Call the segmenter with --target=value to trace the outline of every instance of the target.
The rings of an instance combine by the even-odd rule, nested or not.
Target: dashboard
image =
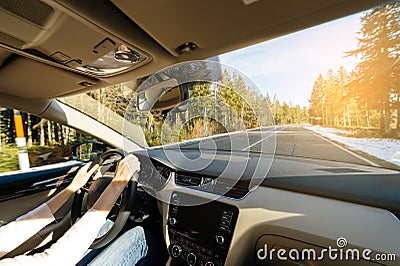
[[[400,246],[400,196],[393,185],[399,183],[400,175],[395,171],[365,166],[286,156],[276,156],[267,177],[260,177],[261,182],[255,183],[251,181],[252,170],[246,168],[239,179],[234,168],[230,169],[223,162],[227,155],[222,151],[217,154],[213,164],[199,171],[187,171],[168,160],[163,151],[155,149],[136,153],[141,163],[141,170],[138,177],[142,185],[155,191],[169,190],[168,200],[162,203],[162,211],[164,222],[164,235],[170,255],[170,265],[270,265],[266,262],[256,260],[256,252],[267,243],[268,247],[304,249],[311,248],[319,250],[325,247],[336,245],[336,239],[343,235],[350,241],[350,247],[361,249],[367,247],[375,253],[384,252],[396,255],[399,261],[399,252],[396,247]],[[318,265],[313,261],[287,261],[285,265]],[[361,260],[351,265],[376,265],[376,262]],[[240,152],[232,152],[236,159],[240,158]],[[196,151],[191,150],[183,151],[192,156]],[[262,160],[264,155],[251,155]],[[387,261],[384,265],[397,265]],[[246,166],[253,168],[251,162]],[[200,153],[199,157],[208,155]]]
[[[191,189],[209,193],[218,196],[223,196],[227,198],[238,199],[244,198],[246,195],[266,178],[267,169],[261,168],[263,174],[254,178],[255,169],[260,160],[271,160],[271,155],[258,155],[251,158],[244,157],[241,153],[237,152],[230,153],[226,152],[222,152],[211,161],[207,166],[202,168],[201,171],[197,170],[198,167],[194,167],[193,170],[182,167],[185,162],[176,161],[171,162],[170,158],[173,151],[168,151],[169,156],[162,150],[153,149],[151,150],[136,152],[135,154],[139,159],[141,163],[141,170],[139,174],[139,181],[146,187],[155,191],[159,191],[171,180],[173,184],[183,187],[187,187]],[[195,150],[184,150],[183,152],[185,157],[190,158],[194,156],[198,158],[197,163],[200,165],[205,164],[201,161],[203,157],[208,159],[206,154],[200,155],[199,151]],[[235,168],[229,166],[227,156],[235,161]],[[239,165],[240,171],[237,170]]]

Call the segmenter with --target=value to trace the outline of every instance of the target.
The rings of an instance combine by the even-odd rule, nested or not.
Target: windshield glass
[[[196,72],[207,72],[208,79],[191,78],[174,75],[173,70],[182,66],[174,66],[151,77],[116,85],[87,93],[60,99],[67,104],[85,113],[130,138],[143,147],[165,145],[181,142],[180,149],[197,149],[201,143],[187,140],[212,139],[209,149],[226,150],[237,150],[278,154],[395,168],[400,164],[400,99],[399,95],[400,51],[400,5],[398,1],[335,21],[219,56],[212,59],[223,64],[221,68],[210,73],[208,67],[197,66]],[[271,127],[275,129],[276,150],[270,147],[263,149],[263,144],[270,141]],[[129,133],[128,127],[139,128],[146,140]],[[233,136],[233,132],[246,132],[247,140],[239,145],[231,144],[241,142],[239,133]],[[233,142],[228,145],[223,140],[228,134]],[[157,81],[165,87],[156,86]]]

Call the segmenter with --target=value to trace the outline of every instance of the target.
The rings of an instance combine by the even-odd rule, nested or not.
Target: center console
[[[202,266],[224,265],[235,227],[238,215],[238,209],[234,206],[215,201],[195,206],[182,206],[186,202],[190,202],[189,196],[193,199],[194,196],[181,193],[174,192],[171,197],[168,219],[168,231],[171,244],[170,243],[169,250],[170,254],[173,259],[171,265],[204,265]]]

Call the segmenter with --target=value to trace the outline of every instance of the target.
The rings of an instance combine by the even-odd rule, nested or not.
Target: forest
[[[345,51],[344,56],[356,57],[357,65],[349,72],[343,67],[320,74],[314,83],[311,96],[309,100],[310,104],[309,110],[310,120],[312,124],[362,130],[375,132],[375,137],[400,137],[400,47],[400,2],[395,2],[377,7],[365,14],[361,19],[361,28],[357,34],[358,48],[351,51]]]
[[[73,129],[55,122],[49,121],[27,113],[21,112],[24,128],[24,133],[26,140],[29,157],[30,165],[32,167],[70,160],[70,149],[71,145],[82,141],[88,138],[85,134]],[[0,107],[0,173],[3,172],[18,170],[18,149],[15,144],[14,110],[10,108]]]
[[[298,105],[291,105],[285,102],[280,102],[276,96],[271,100],[269,96],[265,96],[252,92],[250,88],[246,86],[240,77],[233,75],[230,79],[229,86],[223,86],[219,84],[199,83],[190,85],[190,95],[194,97],[202,97],[202,99],[208,99],[197,106],[192,104],[189,111],[190,114],[201,114],[196,116],[180,126],[179,139],[176,138],[160,140],[160,132],[157,133],[157,124],[153,122],[150,129],[146,133],[148,145],[158,145],[198,138],[229,132],[250,129],[262,126],[266,126],[288,124],[304,124],[308,123],[308,111],[306,107],[302,107]],[[178,120],[185,121],[186,112],[175,116],[173,120],[174,124]],[[168,129],[168,123],[163,122],[166,118],[157,118],[164,130]],[[202,114],[205,107],[207,111],[207,119],[205,120]],[[221,104],[215,107],[215,101]]]

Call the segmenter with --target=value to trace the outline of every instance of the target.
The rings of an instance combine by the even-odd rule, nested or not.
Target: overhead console
[[[234,231],[238,215],[238,209],[234,206],[215,201],[208,202],[204,204],[193,206],[184,206],[185,202],[194,202],[193,197],[196,196],[174,192],[171,197],[168,219],[168,230],[170,241],[169,251],[172,258],[172,265],[204,265],[208,266],[219,265],[224,265]]]
[[[133,67],[148,59],[147,55],[137,49],[123,43],[115,38],[95,29],[67,14],[55,6],[51,6],[38,0],[23,0],[19,1],[0,1],[0,14],[2,26],[0,32],[0,42],[15,49],[21,50],[30,54],[59,63],[74,70],[79,70],[97,76],[109,76]],[[35,10],[35,12],[30,12],[30,9]]]
[[[139,67],[151,61],[151,56],[142,50],[95,25],[62,6],[56,2],[35,0],[5,0],[0,2],[0,76],[8,83],[1,86],[0,91],[5,94],[19,97],[30,98],[38,97],[48,99],[90,88],[102,87],[108,84],[101,81]],[[18,78],[11,78],[18,75]]]

